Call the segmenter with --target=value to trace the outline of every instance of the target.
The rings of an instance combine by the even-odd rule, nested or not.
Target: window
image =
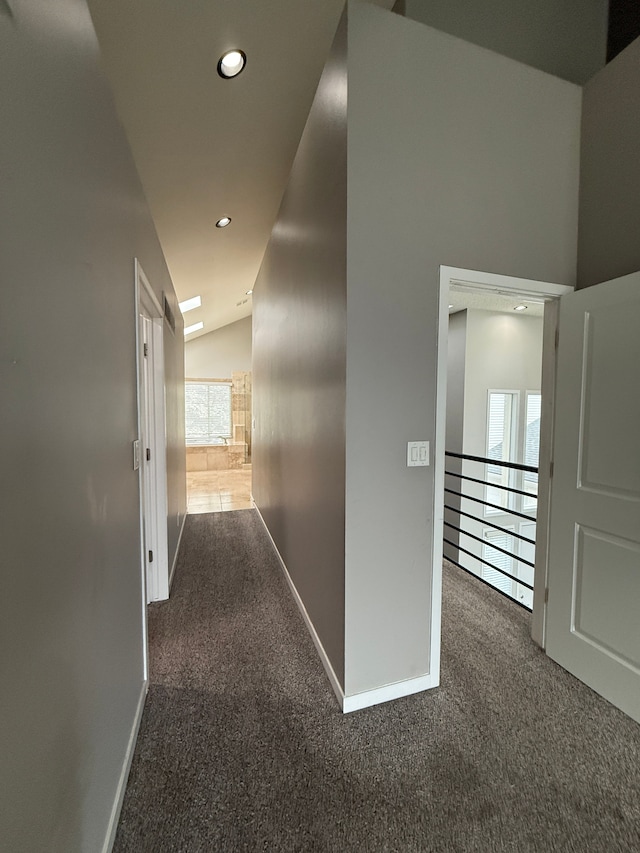
[[[535,467],[539,465],[540,422],[541,414],[541,394],[537,392],[528,392],[526,399],[526,422],[524,443],[524,464]],[[523,511],[528,512],[534,511],[537,506],[538,475],[525,471],[523,479],[523,490],[531,494],[523,499]]]
[[[488,397],[488,408],[486,454],[487,458],[502,461],[515,461],[517,412],[518,393],[510,391],[490,391]],[[491,485],[512,486],[512,473],[510,469],[495,465],[488,464],[486,468],[486,479]],[[486,501],[508,509],[509,505],[509,493],[499,488],[493,488],[490,484],[486,490]],[[487,507],[484,514],[496,514],[498,510]]]
[[[230,383],[201,380],[202,381],[186,381],[185,386],[185,412],[186,446],[225,444],[225,439],[231,437],[232,429],[231,404],[232,400]]]
[[[506,532],[489,529],[484,529],[483,534],[482,558],[497,568],[514,575],[514,558],[498,550],[495,546],[514,553],[514,538]],[[513,597],[513,590],[514,582],[502,573],[482,564],[481,577],[496,588]],[[510,526],[509,530],[514,529]]]

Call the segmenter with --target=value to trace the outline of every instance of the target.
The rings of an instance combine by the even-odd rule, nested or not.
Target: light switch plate
[[[422,467],[429,466],[429,441],[411,441],[407,443],[407,467]]]

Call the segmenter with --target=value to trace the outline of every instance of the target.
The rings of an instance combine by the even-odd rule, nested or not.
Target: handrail
[[[495,575],[493,582],[487,582],[479,568],[467,568],[445,553],[444,558],[526,609],[531,610],[530,603],[517,600],[525,593],[515,593],[516,589],[533,591],[533,585],[523,578],[512,561],[516,561],[529,569],[535,569],[535,562],[516,553],[521,549],[515,545],[517,540],[535,548],[535,540],[517,531],[518,525],[514,520],[513,529],[498,524],[490,517],[484,517],[478,507],[478,515],[473,514],[473,507],[465,506],[465,511],[445,499],[444,508],[450,514],[443,521],[445,527],[461,535],[457,542],[448,537],[445,531],[442,542],[454,549],[455,556],[461,558],[463,553],[518,585],[511,588],[511,593],[501,590]],[[509,499],[510,507],[502,506],[483,499],[488,494],[484,489],[482,498],[446,487],[444,492],[464,500],[471,501],[494,510],[499,514],[530,522],[536,522],[535,508],[528,513],[521,511],[526,505],[519,499]],[[445,474],[458,480],[457,487],[462,490],[466,481],[491,489],[500,489],[504,492],[537,501],[535,480],[530,491],[501,484],[445,469]],[[448,451],[444,455],[450,458],[490,465],[521,472],[538,475],[539,471],[537,467]],[[499,553],[509,557],[509,564],[503,568],[485,559],[492,555],[474,546],[473,541],[482,546],[489,546],[499,562]],[[482,528],[491,528],[507,536],[503,543],[504,547],[488,539],[488,532]],[[462,519],[468,519],[481,525],[474,534],[474,528],[467,522],[467,530],[451,522],[465,523]],[[468,538],[468,543],[460,537]],[[517,574],[509,572],[509,567]]]
[[[501,489],[505,491],[527,497],[532,497],[531,491],[529,492],[511,487],[495,483],[490,483],[486,480],[482,480],[450,471],[445,469],[445,474],[454,477],[483,485],[489,485],[493,488]]]
[[[537,474],[539,469],[537,467],[525,465],[482,457],[465,454],[460,454],[449,451],[445,451],[445,456],[464,460],[473,461],[494,465],[511,469],[533,473]]]

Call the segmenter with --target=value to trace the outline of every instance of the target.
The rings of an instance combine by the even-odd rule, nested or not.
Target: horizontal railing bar
[[[536,568],[533,563],[505,549],[479,537],[444,520],[444,525],[453,529],[463,534],[464,535],[492,548],[532,568]]]
[[[534,497],[537,501],[537,494],[533,494],[529,492],[511,487],[497,484],[460,474],[451,471],[445,470],[445,474],[462,479],[494,488],[500,489],[527,497]]]
[[[533,540],[523,535],[502,527],[483,518],[470,514],[458,509],[445,504],[444,508],[449,510],[457,514],[477,521],[484,525],[491,527],[535,546],[536,542]]]
[[[454,543],[443,537],[443,541],[460,551],[472,557],[487,566],[522,585],[532,591],[533,591],[533,587],[522,580],[485,560],[479,557],[472,552],[459,545]]]
[[[446,488],[443,490],[448,493],[480,503],[484,505],[498,510],[503,514],[507,514],[519,517],[529,521],[536,521],[535,516],[527,515],[512,509],[508,509],[469,495]]]
[[[449,557],[445,557],[446,560],[462,570],[466,573],[485,585],[495,592],[501,595],[513,603],[530,612],[532,609],[512,596],[496,587],[495,586]]]
[[[456,458],[463,460],[480,462],[481,463],[495,465],[515,470],[524,471],[537,474],[539,470],[537,467],[508,462],[465,454],[460,454],[449,451],[445,451],[445,456]]]

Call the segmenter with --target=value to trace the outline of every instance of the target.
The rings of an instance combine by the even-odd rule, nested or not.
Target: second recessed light
[[[223,228],[228,226],[231,222],[232,221],[230,217],[225,217],[220,218],[216,223],[216,227],[219,228]]]
[[[246,56],[244,52],[237,49],[233,49],[223,54],[218,63],[217,69],[220,76],[226,79],[236,77],[244,69],[246,62]]]

